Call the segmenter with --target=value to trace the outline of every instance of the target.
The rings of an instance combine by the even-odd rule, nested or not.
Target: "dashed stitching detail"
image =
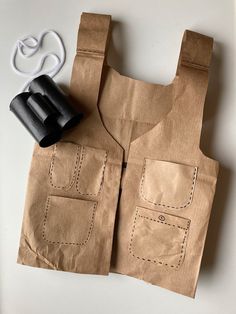
[[[140,260],[151,262],[162,265],[168,266],[172,268],[178,269],[180,267],[182,259],[183,259],[184,255],[184,246],[187,236],[190,224],[190,220],[188,220],[188,223],[187,228],[184,228],[177,225],[172,224],[164,223],[155,219],[144,216],[138,214],[138,210],[137,208],[136,212],[132,228],[131,233],[129,247],[129,253],[134,257]],[[134,254],[132,249],[132,245],[134,234],[135,228],[136,226],[137,216],[141,218],[149,219],[149,220],[164,224],[182,229],[183,231],[184,229],[184,236],[181,245],[180,257],[177,263],[177,265],[171,265],[167,263],[164,263],[159,260],[155,259],[150,259],[143,257],[138,256]]]
[[[85,154],[85,149],[83,145],[81,148],[81,154],[79,163],[78,172],[76,183],[76,188],[78,192],[78,183],[81,170],[82,166],[82,164]]]
[[[186,208],[189,204],[190,206],[193,196],[194,189],[197,175],[197,167],[194,167],[193,177],[192,179],[192,183],[190,191],[189,198],[185,204],[180,206],[173,206],[162,203],[157,203],[152,201],[148,199],[147,198],[144,193],[144,185],[146,166],[146,159],[144,159],[144,164],[142,172],[141,182],[140,189],[141,195],[144,200],[152,204],[165,207],[168,208],[172,208],[177,209]]]
[[[180,229],[186,230],[189,228],[184,228],[180,226],[172,224],[167,223],[162,221],[151,218],[146,216],[138,215],[141,219],[142,218],[146,219],[160,223],[171,226],[176,227]],[[177,217],[176,215],[175,217]]]
[[[63,186],[55,185],[53,182],[53,177],[52,179],[54,166],[55,158],[56,154],[57,144],[55,144],[52,158],[50,168],[49,174],[50,182],[51,186],[55,188],[65,190],[69,190],[72,186],[73,185],[76,178],[77,169],[78,167],[78,163],[80,147],[81,146],[77,145],[76,156],[75,164],[73,174],[70,182],[67,186]]]
[[[97,204],[98,203],[94,203],[93,208],[93,210],[90,224],[88,232],[86,239],[82,242],[78,243],[72,242],[51,241],[52,240],[47,239],[45,234],[46,230],[46,226],[48,217],[48,212],[50,205],[50,195],[47,200],[46,206],[44,219],[43,224],[43,228],[42,233],[43,239],[49,243],[54,244],[71,245],[81,246],[85,245],[88,241],[90,237],[93,228],[94,222],[95,211]]]
[[[101,191],[104,178],[105,166],[106,166],[107,158],[108,155],[106,151],[102,167],[102,172],[101,176],[100,185],[97,193],[83,193],[79,191],[79,181],[80,173],[82,168],[82,164],[86,154],[84,146],[82,146],[81,158],[80,159],[78,171],[78,174],[76,182],[76,189],[80,195],[84,195],[97,196]]]
[[[104,51],[100,50],[95,50],[94,48],[94,50],[79,48],[77,48],[76,52],[78,53],[76,54],[83,53],[93,53],[104,56]]]

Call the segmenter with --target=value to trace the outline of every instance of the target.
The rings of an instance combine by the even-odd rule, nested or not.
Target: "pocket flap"
[[[174,215],[167,213],[159,211],[149,210],[141,207],[137,207],[138,215],[139,217],[148,219],[152,221],[155,221],[159,223],[165,224],[169,226],[180,228],[184,230],[187,230],[189,226],[190,220],[185,218]]]

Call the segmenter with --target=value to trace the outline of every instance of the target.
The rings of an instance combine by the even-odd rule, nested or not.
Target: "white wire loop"
[[[47,74],[52,78],[60,71],[65,62],[66,54],[64,44],[62,39],[56,31],[52,30],[45,30],[39,34],[39,39],[37,39],[33,36],[30,35],[18,40],[15,45],[13,51],[11,58],[11,65],[13,70],[18,74],[25,77],[29,78],[22,88],[22,91],[26,91],[28,88],[31,81],[36,77],[43,74]],[[55,37],[59,44],[60,51],[60,55],[51,52],[43,54],[38,64],[34,70],[29,72],[19,69],[16,63],[16,59],[18,52],[21,57],[25,58],[29,58],[36,54],[42,46],[43,40],[47,34],[51,34]],[[52,68],[46,71],[43,71],[43,67],[48,57],[50,57],[56,61]]]

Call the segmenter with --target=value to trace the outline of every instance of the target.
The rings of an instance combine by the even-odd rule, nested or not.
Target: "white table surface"
[[[22,0],[0,0],[0,76],[1,96],[0,117],[1,137],[0,154],[1,161],[0,232],[1,253],[0,268],[0,314],[32,314],[117,313],[200,314],[236,314],[236,191],[235,186],[236,156],[235,136],[236,132],[235,71],[235,64],[233,59],[236,55],[235,46],[234,25],[235,13],[233,0],[146,0],[93,1],[89,0],[42,0],[38,1]],[[16,262],[22,219],[27,177],[34,141],[9,110],[8,106],[13,96],[18,92],[25,80],[14,73],[10,67],[10,56],[15,41],[22,36],[30,34],[38,35],[43,29],[54,29],[60,33],[64,40],[67,52],[66,64],[56,78],[57,82],[68,86],[74,57],[78,25],[82,11],[112,14],[114,22],[114,27],[108,62],[123,74],[150,82],[167,84],[174,77],[183,30],[190,29],[214,37],[215,43],[210,84],[205,109],[201,149],[209,156],[219,160],[221,165],[216,193],[195,300],[126,276],[112,274],[107,277],[52,271],[19,265]],[[32,68],[40,54],[28,65],[21,61],[21,65],[26,68]],[[44,49],[56,44],[49,40]]]

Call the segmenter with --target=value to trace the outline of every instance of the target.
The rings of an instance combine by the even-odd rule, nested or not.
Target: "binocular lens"
[[[31,109],[38,117],[44,124],[48,124],[54,120],[57,114],[57,112],[50,103],[44,95],[43,97],[40,93],[36,93],[31,95],[30,95],[27,101],[28,106],[31,108]]]
[[[30,84],[29,88],[29,92],[20,93],[10,102],[10,109],[17,117],[32,135],[41,147],[47,147],[57,142],[61,137],[62,131],[70,128],[76,125],[82,117],[82,114],[77,112],[69,103],[64,93],[54,82],[48,75],[41,75],[33,80]]]
[[[27,101],[31,95],[28,91],[23,93],[19,94],[11,101],[10,105],[10,109],[18,118],[25,127],[31,134],[41,147],[46,147],[51,145],[57,142],[61,137],[61,132],[60,128],[50,125],[45,125],[39,118],[31,109],[28,105]]]
[[[67,129],[75,125],[81,119],[81,114],[78,114],[72,106],[68,104],[68,100],[64,93],[50,77],[46,75],[41,75],[33,80],[30,84],[29,91],[33,93],[39,93],[46,96],[58,113],[57,123],[59,124],[62,129]]]

